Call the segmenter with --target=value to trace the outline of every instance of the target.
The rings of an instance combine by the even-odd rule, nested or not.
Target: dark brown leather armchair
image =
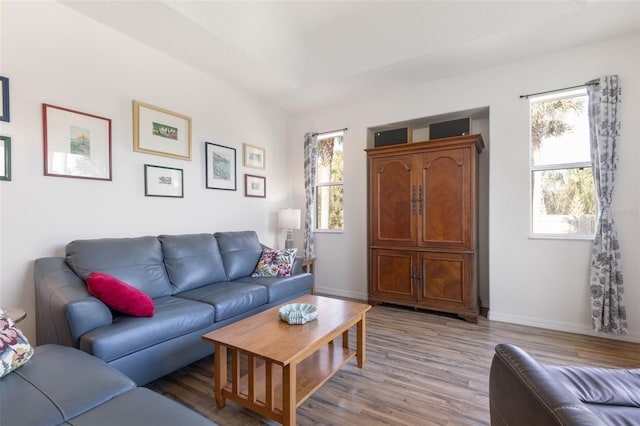
[[[495,426],[510,425],[518,426],[535,425],[578,425],[582,426],[599,425],[640,425],[640,369],[625,370],[588,367],[568,367],[543,365],[517,346],[508,344],[501,344],[496,346],[490,372],[490,384],[489,389],[491,424]]]

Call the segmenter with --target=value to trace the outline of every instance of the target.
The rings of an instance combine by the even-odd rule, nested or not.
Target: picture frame
[[[66,108],[42,103],[43,124],[44,176],[50,176],[112,181],[112,134],[111,119]]]
[[[10,113],[9,90],[9,78],[0,75],[0,97],[1,95],[0,104],[0,121],[10,122]]]
[[[133,100],[134,151],[191,161],[191,128],[192,121],[191,117],[141,102]]]
[[[184,190],[183,169],[154,165],[146,164],[144,166],[145,196],[152,197],[184,198]]]
[[[245,197],[266,198],[266,177],[249,174],[244,174],[245,186]]]
[[[205,142],[205,158],[206,188],[211,189],[232,190],[237,191],[236,170],[236,149],[209,142]]]
[[[265,149],[260,147],[244,143],[243,146],[243,165],[246,167],[264,170],[266,165],[265,158],[266,153]]]
[[[0,181],[11,181],[11,138],[4,136],[0,136]]]

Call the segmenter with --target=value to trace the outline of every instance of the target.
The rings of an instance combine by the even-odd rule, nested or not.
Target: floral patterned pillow
[[[293,249],[276,250],[270,249],[264,249],[252,277],[283,276],[291,276],[292,266],[296,256],[297,249]]]
[[[23,334],[15,325],[4,310],[0,309],[0,377],[3,377],[24,364],[30,359],[34,352],[26,337]]]

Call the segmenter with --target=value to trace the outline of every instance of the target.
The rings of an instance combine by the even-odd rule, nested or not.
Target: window
[[[343,167],[344,163],[343,148],[343,131],[324,134],[319,134],[317,138],[318,148],[316,182],[316,198],[315,202],[316,214],[316,231],[340,231],[344,229],[343,199]]]
[[[590,157],[588,111],[588,100],[585,88],[530,99],[530,110],[531,132],[530,136],[531,172],[531,233],[535,236],[592,237],[595,231],[595,192]]]

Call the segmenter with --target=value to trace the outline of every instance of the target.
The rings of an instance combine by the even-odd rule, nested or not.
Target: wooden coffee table
[[[222,408],[225,404],[225,398],[234,401],[254,411],[285,425],[295,425],[297,408],[353,357],[357,357],[357,366],[362,368],[365,361],[365,313],[372,307],[366,304],[312,295],[306,295],[204,335],[202,338],[215,344],[215,396],[217,407]],[[319,307],[318,319],[302,325],[291,325],[279,319],[278,308],[287,303],[311,303]],[[357,341],[354,349],[349,347],[349,328],[356,326]],[[334,344],[334,340],[342,334],[342,345]],[[228,350],[231,357],[231,369],[228,373]]]

